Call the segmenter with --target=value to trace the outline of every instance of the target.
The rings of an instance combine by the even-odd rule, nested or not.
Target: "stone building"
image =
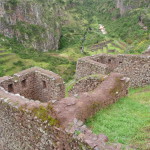
[[[16,74],[12,77],[6,77],[0,78],[0,86],[4,88],[7,91],[11,93],[18,94],[25,97],[29,99],[38,100],[39,100],[42,102],[47,102],[53,100],[59,100],[65,97],[65,89],[64,85],[63,80],[61,77],[54,73],[50,71],[45,70],[37,67],[33,67],[33,68],[25,70],[21,72]]]
[[[107,75],[111,73],[112,72],[117,72],[123,74],[131,79],[130,83],[130,87],[138,87],[150,84],[150,57],[147,55],[116,55],[98,54],[100,55],[89,56],[79,59],[77,64],[76,75],[76,79],[80,79],[86,76],[88,76],[94,74],[102,74]]]

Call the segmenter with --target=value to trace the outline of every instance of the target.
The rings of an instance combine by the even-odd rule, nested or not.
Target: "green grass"
[[[150,149],[150,146],[148,149],[148,143],[150,143],[150,86],[147,87],[135,89],[131,89],[128,96],[119,100],[118,102],[102,110],[101,110],[97,113],[93,117],[88,119],[86,123],[93,131],[95,134],[103,133],[109,137],[110,142],[118,142],[127,145],[131,145],[134,147],[139,148],[139,150]]]

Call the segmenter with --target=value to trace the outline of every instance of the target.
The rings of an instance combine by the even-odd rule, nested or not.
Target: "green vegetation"
[[[36,117],[37,117],[43,121],[44,123],[46,121],[49,125],[54,126],[58,126],[58,121],[51,116],[52,112],[53,111],[51,106],[49,104],[46,108],[41,106],[42,107],[36,108],[33,110],[32,111]]]
[[[149,40],[150,29],[149,31],[150,17],[150,11],[148,8],[148,2],[140,0],[135,1],[131,0],[132,1],[124,1],[124,5],[133,6],[136,8],[129,11],[121,17],[119,9],[116,8],[116,2],[111,0],[93,0],[95,1],[87,0],[81,1],[69,1],[68,14],[68,20],[69,24],[67,24],[63,27],[62,34],[61,43],[61,47],[67,47],[71,45],[79,46],[78,48],[84,47],[85,52],[90,55],[100,53],[109,53],[104,49],[99,49],[98,51],[94,52],[91,51],[91,46],[98,43],[109,40],[113,40],[115,44],[119,42],[120,47],[118,50],[118,46],[108,46],[108,49],[117,49],[117,53],[140,53],[148,47],[150,39]],[[108,34],[106,35],[102,35],[98,28],[99,24],[103,24],[105,27]],[[145,30],[139,25],[139,21],[142,21],[143,25],[147,26],[148,30]]]
[[[56,73],[60,74],[64,79],[66,81],[73,79],[73,75],[74,77],[76,63],[74,59],[69,60],[69,59],[64,56],[62,56],[58,53],[48,53],[50,52],[44,53],[40,52],[33,49],[26,48],[21,44],[17,42],[15,38],[13,39],[6,38],[1,35],[1,39],[0,42],[1,46],[0,51],[2,51],[0,54],[0,61],[1,63],[0,76],[7,75],[11,75],[15,73],[16,72],[35,66],[37,66],[41,67],[45,69],[51,70]],[[5,53],[4,50],[7,50]],[[4,55],[7,54],[9,55]]]
[[[129,94],[127,97],[121,99],[115,104],[104,109],[95,114],[92,118],[88,119],[86,124],[93,130],[93,132],[97,134],[102,133],[106,134],[109,138],[110,142],[118,142],[127,145],[131,145],[136,148],[139,148],[139,150],[148,150],[148,146],[150,134],[150,86],[147,87],[135,89],[130,89]]]
[[[15,32],[19,32],[21,35],[21,37],[24,42],[28,42],[30,45],[32,41],[36,41],[35,40],[40,42],[44,40],[44,37],[42,40],[41,36],[42,32],[44,35],[45,31],[45,28],[41,26],[33,24],[29,24],[24,22],[20,22],[18,21],[16,25],[13,26],[13,27],[15,31]]]
[[[50,50],[44,53],[31,48],[31,43],[35,41],[39,41],[39,43],[45,40],[45,38],[40,38],[40,34],[44,34],[45,30],[42,26],[20,22],[12,26],[15,31],[21,35],[22,45],[15,37],[11,39],[0,35],[0,76],[11,75],[22,70],[35,66],[38,66],[52,71],[60,75],[67,83],[66,94],[68,97],[68,92],[73,86],[75,82],[74,77],[76,65],[76,61],[81,57],[102,53],[117,54],[123,53],[132,54],[141,54],[148,46],[150,42],[150,12],[148,0],[125,0],[124,5],[133,8],[127,11],[124,15],[121,15],[119,8],[116,7],[116,1],[112,0],[46,0],[28,0],[29,3],[38,3],[45,9],[42,17],[43,21],[48,25],[50,31],[57,35],[57,27],[61,26],[62,29],[59,49],[55,51]],[[98,112],[95,116],[91,118],[87,121],[87,125],[96,133],[103,133],[107,135],[111,142],[119,142],[127,145],[131,144],[135,147],[140,147],[140,150],[146,149],[150,135],[149,133],[150,129],[150,87],[144,87],[146,88],[131,89],[128,96],[122,99],[115,104]],[[48,120],[51,125],[54,125],[58,122],[50,116],[48,110],[42,107],[34,111],[35,115],[44,121]],[[12,10],[9,10],[10,7],[5,7],[10,14],[14,12],[16,7],[22,0],[8,0],[8,6],[12,6]],[[99,29],[99,23],[105,26],[107,34],[103,35]],[[102,47],[98,46],[108,41],[112,41]],[[93,46],[97,46],[98,47],[92,51]],[[97,104],[92,107],[96,108]],[[148,27],[145,30],[144,27]]]
[[[141,0],[137,0],[136,2],[132,0],[128,1],[129,0],[124,1],[124,5],[135,6],[135,9],[128,11],[125,15],[121,16],[118,8],[117,10],[115,1],[109,0],[81,0],[59,0],[47,1],[47,4],[45,1],[33,0],[29,0],[29,3],[37,3],[37,2],[45,8],[44,15],[42,19],[47,23],[52,30],[52,32],[56,32],[58,26],[62,25],[62,30],[60,42],[60,46],[59,50],[54,51],[50,50],[51,51],[45,53],[39,52],[32,48],[31,43],[38,40],[40,44],[45,38],[40,38],[40,34],[44,34],[45,30],[42,26],[20,22],[12,26],[15,31],[21,35],[21,40],[24,44],[19,43],[15,37],[13,39],[5,38],[1,35],[0,38],[0,50],[7,50],[7,51],[0,53],[0,61],[1,65],[0,72],[0,76],[7,75],[11,75],[21,70],[34,66],[38,66],[52,71],[62,76],[67,83],[74,78],[76,62],[80,57],[102,53],[117,54],[124,53],[139,54],[145,50],[148,46],[150,41],[149,37],[150,31],[149,29],[150,11],[146,2]],[[99,24],[103,24],[109,34],[103,35],[99,29]],[[16,5],[21,0],[9,0],[9,3],[15,3],[12,5]],[[147,25],[148,30],[144,30],[139,24],[140,20],[146,27]],[[110,40],[111,42],[102,47],[97,45],[99,45]],[[61,18],[55,9],[56,8],[62,13]],[[96,49],[92,50],[92,46],[98,46]]]
[[[10,5],[15,6],[18,4],[18,0],[8,0],[8,4],[12,4]]]

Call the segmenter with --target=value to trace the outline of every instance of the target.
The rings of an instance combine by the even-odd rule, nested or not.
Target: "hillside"
[[[150,99],[149,101],[150,93],[150,88],[148,85],[147,87],[136,89],[130,89],[128,96],[119,100],[117,103],[105,109],[101,110],[97,113],[91,118],[87,121],[87,125],[92,129],[94,133],[98,134],[99,133],[106,133],[108,136],[111,142],[115,142],[116,143],[118,142],[123,144],[124,145],[130,145],[129,149],[144,150],[149,150],[150,148],[149,142],[150,132],[149,133],[150,127]]]
[[[47,1],[29,0],[24,1],[16,0],[9,0],[7,1],[1,0],[1,11],[0,9],[1,20],[0,24],[1,30],[1,34],[5,34],[0,36],[0,46],[2,51],[0,60],[4,62],[1,66],[1,76],[6,74],[10,75],[16,72],[36,65],[53,71],[59,74],[64,78],[66,82],[74,78],[75,67],[77,59],[84,56],[102,53],[118,54],[123,53],[128,53],[139,54],[145,50],[149,46],[150,40],[149,36],[150,32],[150,17],[149,0],[137,0],[136,2],[133,0],[92,0],[52,0],[54,1],[46,0]],[[99,29],[99,24],[102,24],[105,28],[108,34],[103,34]],[[12,56],[2,55],[5,54],[3,50],[7,50]],[[13,57],[15,57],[14,61],[20,63],[13,63]],[[46,51],[50,52],[42,53],[39,51]],[[7,61],[7,57],[10,57],[10,61]]]
[[[128,45],[125,45],[127,51],[130,49],[131,53],[136,52],[141,52],[148,46],[149,42],[150,15],[149,5],[148,1],[144,1],[138,0],[135,2],[134,0],[128,1],[127,0],[123,1],[119,0],[114,1],[110,0],[99,0],[101,1],[95,0],[94,1],[88,0],[83,0],[81,1],[73,1],[69,4],[68,9],[70,18],[69,17],[68,23],[63,29],[62,48],[69,40],[69,43],[74,44],[79,43],[80,47],[85,46],[88,50],[90,49],[89,45],[98,43],[102,41],[106,41],[107,39],[120,40],[126,43]],[[108,34],[104,35],[99,31],[99,24],[103,24],[105,27]],[[123,8],[124,12],[121,12]],[[125,44],[123,42],[122,46]]]
[[[140,54],[150,46],[150,0],[0,0],[0,76],[12,75],[22,70],[35,66],[52,71],[60,75],[64,79],[66,87],[66,96],[68,96],[68,92],[76,82],[74,75],[75,73],[77,60],[82,57],[103,53],[115,55],[116,54]],[[112,143],[120,143],[127,147],[130,145],[132,149],[149,150],[150,140],[149,142],[150,120],[149,109],[150,104],[149,100],[150,94],[150,86],[141,88],[135,89],[130,89],[128,96],[119,100],[118,102],[111,106],[100,111],[94,117],[87,119],[87,124],[96,134],[103,133],[107,135]]]

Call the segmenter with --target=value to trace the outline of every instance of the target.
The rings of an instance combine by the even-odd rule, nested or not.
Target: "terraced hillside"
[[[0,65],[1,63],[0,70],[0,76],[7,75],[11,75],[15,73],[16,72],[23,70],[27,68],[29,68],[33,66],[40,66],[44,68],[45,68],[49,65],[43,62],[38,63],[30,59],[22,59],[16,54],[11,52],[11,50],[5,50],[8,48],[2,47],[0,49]]]
[[[10,39],[0,35],[0,48],[1,46],[0,60],[1,64],[0,69],[0,75],[10,75],[14,73],[29,67],[33,66],[37,66],[42,67],[46,69],[51,70],[59,74],[64,78],[66,82],[73,79],[74,77],[76,62],[80,57],[102,53],[117,54],[122,53],[135,54],[139,54],[143,52],[148,46],[150,42],[149,33],[150,35],[149,24],[150,19],[149,16],[149,2],[144,0],[136,0],[136,4],[134,0],[125,0],[122,7],[122,0],[93,0],[95,1],[87,0],[62,0],[58,2],[54,0],[54,5],[60,6],[63,10],[61,15],[59,15],[60,12],[52,13],[53,20],[60,22],[61,22],[61,32],[59,48],[55,51],[51,51],[49,48],[49,52],[43,53],[34,50],[32,45],[27,46],[16,41],[17,37]],[[37,27],[33,26],[31,31],[30,28],[25,28],[25,32],[32,35],[32,29],[35,35],[40,34]],[[103,24],[107,32],[108,33],[104,35],[99,29],[99,24]],[[123,15],[120,14],[120,9],[125,8],[127,9]],[[30,0],[34,3],[41,3],[37,0]],[[49,5],[43,5],[48,9]],[[54,13],[58,13],[57,17],[55,17]],[[130,6],[130,9],[126,8],[126,6]],[[44,17],[48,19],[45,13]],[[24,29],[19,27],[20,30]],[[8,20],[7,17],[4,19]],[[146,26],[148,28],[143,28]],[[34,35],[33,40],[34,42]]]
[[[150,1],[138,0],[137,1],[131,0],[130,1],[126,0],[114,0],[116,1],[108,0],[95,0],[93,1],[89,0],[75,1],[71,0],[67,8],[67,13],[66,24],[63,25],[62,32],[61,43],[60,48],[65,48],[71,45],[78,47],[82,51],[87,51],[88,48],[95,44],[100,43],[104,41],[111,40],[120,41],[125,43],[127,47],[127,51],[130,53],[140,53],[145,50],[148,46],[150,41],[149,37],[150,31],[150,12],[149,7]],[[107,32],[106,36],[102,34],[99,29],[99,24],[103,24]],[[123,15],[120,14],[123,8],[125,11]]]
[[[49,52],[45,53],[39,52],[33,49],[30,49],[26,48],[21,44],[15,41],[15,39],[10,39],[5,37],[1,35],[0,38],[0,64],[1,62],[0,69],[0,76],[8,75],[12,75],[17,72],[31,67],[36,66],[41,67],[45,69],[51,70],[61,75],[64,79],[66,81],[67,81],[74,78],[73,77],[75,69],[76,62],[75,61],[79,57],[74,57],[65,52],[63,53],[51,53]]]
[[[106,40],[93,45],[86,48],[85,52],[89,53],[90,55],[101,54],[99,53],[114,54],[118,54],[129,53],[128,48],[128,46],[125,42],[117,40],[110,40],[108,39]]]

